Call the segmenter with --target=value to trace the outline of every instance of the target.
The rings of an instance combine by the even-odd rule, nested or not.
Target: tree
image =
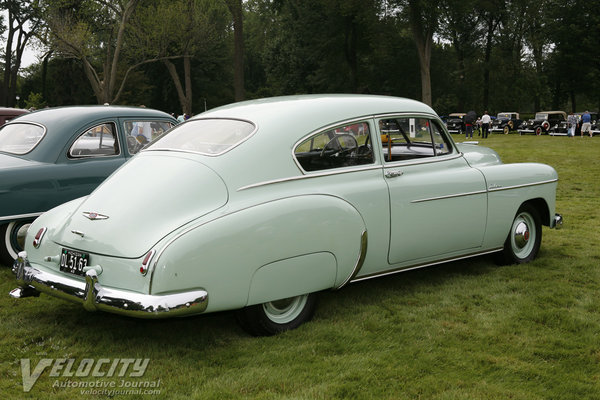
[[[398,0],[389,2],[399,8],[398,16],[404,18],[409,24],[417,50],[420,68],[421,86],[421,100],[428,105],[432,105],[431,66],[431,58],[433,42],[433,36],[438,26],[438,22],[440,17],[440,2],[433,0]]]
[[[124,74],[120,75],[121,53],[125,44],[126,32],[129,20],[140,0],[114,1],[90,0],[73,0],[69,1],[45,0],[45,13],[52,40],[52,45],[62,56],[75,58],[81,61],[86,75],[97,99],[98,103],[114,103],[118,102],[130,72],[149,60],[143,60],[130,66]]]
[[[0,104],[11,107],[15,105],[16,96],[17,80],[18,75],[21,65],[22,56],[25,49],[37,28],[40,23],[37,1],[18,0],[4,0],[0,2],[0,9],[7,9],[7,38],[4,53],[4,68],[2,88],[0,86]]]
[[[214,60],[220,58],[219,54],[223,53],[221,46],[225,29],[227,11],[220,1],[210,0],[156,0],[139,8],[132,21],[131,46],[139,52],[139,58],[148,57],[155,60],[160,60],[166,68],[175,87],[180,105],[183,112],[189,115],[193,115],[193,103],[192,62],[199,58]]]

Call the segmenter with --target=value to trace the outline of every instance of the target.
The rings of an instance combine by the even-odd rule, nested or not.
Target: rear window
[[[0,130],[0,151],[18,155],[26,154],[33,150],[43,137],[45,133],[45,129],[41,126],[32,124],[20,123],[12,123],[14,124],[4,125]]]
[[[182,124],[178,125],[166,134],[149,145],[145,150],[175,150],[199,153],[205,155],[214,156],[222,154],[237,146],[251,136],[255,130],[255,125],[249,122],[241,120],[225,119],[200,119],[198,120],[189,120]]]

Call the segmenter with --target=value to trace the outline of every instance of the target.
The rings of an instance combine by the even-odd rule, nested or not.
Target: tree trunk
[[[430,71],[431,51],[433,39],[433,32],[425,25],[423,15],[423,10],[419,0],[409,0],[410,24],[411,29],[418,52],[420,66],[421,86],[421,90],[422,102],[430,106],[432,105],[432,96]],[[435,24],[435,21],[426,21],[430,24]]]
[[[235,101],[240,101],[245,99],[244,78],[244,46],[243,23],[242,0],[226,0],[226,3],[233,17],[234,35],[234,83]]]
[[[192,114],[192,96],[191,73],[191,56],[184,56],[184,74],[185,90],[182,84],[179,75],[175,66],[170,60],[163,60],[163,61],[174,83],[182,110],[182,112],[191,116]]]

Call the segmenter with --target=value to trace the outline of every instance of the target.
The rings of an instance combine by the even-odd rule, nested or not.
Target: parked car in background
[[[24,248],[13,267],[19,287],[10,292],[16,299],[44,293],[81,303],[88,310],[100,310],[141,318],[164,318],[237,309],[238,320],[250,334],[267,335],[297,327],[312,317],[318,291],[343,288],[348,283],[493,252],[501,263],[525,263],[535,258],[541,245],[542,226],[559,227],[562,219],[555,214],[556,170],[544,164],[503,164],[495,151],[470,144],[456,145],[433,109],[418,101],[384,96],[338,95],[307,95],[239,102],[197,115],[157,139],[106,180],[91,195],[66,203],[42,215],[30,226]]]
[[[567,114],[563,111],[542,111],[537,113],[534,118],[522,123],[518,130],[519,134],[534,133],[537,135],[546,134],[552,134],[557,131],[561,123],[565,122],[567,119]]]
[[[507,135],[509,132],[517,130],[517,129],[523,122],[520,118],[519,113],[515,112],[502,112],[497,114],[497,117],[492,121],[491,125],[490,132],[502,132]]]
[[[466,113],[452,113],[448,115],[445,121],[448,132],[452,133],[456,133],[463,134],[465,131],[465,125],[463,119]]]
[[[110,174],[153,138],[167,130],[176,123],[175,119],[163,112],[146,108],[109,106],[83,106],[77,107],[51,108],[24,114],[0,127],[0,264],[10,265],[22,249],[26,231],[33,220],[44,212],[60,204],[88,194]]]
[[[24,109],[14,108],[4,107],[0,107],[0,126],[18,116],[29,112],[28,110]]]
[[[591,119],[591,131],[592,135],[599,134],[600,132],[600,121],[598,118],[598,112],[589,112]],[[568,135],[568,125],[567,121],[563,121],[565,122],[561,122],[555,132],[551,133],[552,135],[559,136],[564,136]],[[578,123],[576,128],[575,135],[578,136],[581,134],[581,118],[584,112],[579,112],[574,114],[577,116]]]

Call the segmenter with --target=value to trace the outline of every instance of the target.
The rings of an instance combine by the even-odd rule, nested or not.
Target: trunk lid
[[[91,194],[66,220],[62,228],[58,230],[52,239],[63,246],[87,252],[127,258],[137,258],[142,256],[148,251],[162,238],[179,227],[227,204],[228,194],[226,186],[217,173],[191,156],[180,153],[146,152],[135,157],[118,170]]]

